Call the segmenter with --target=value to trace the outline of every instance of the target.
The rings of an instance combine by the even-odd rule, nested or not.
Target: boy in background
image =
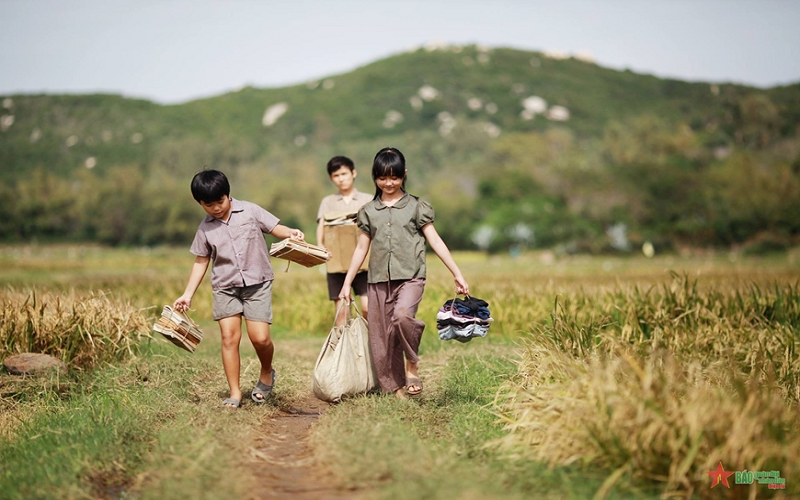
[[[209,262],[213,262],[211,280],[213,299],[213,319],[219,323],[222,342],[222,361],[230,392],[230,396],[221,403],[223,407],[239,408],[241,401],[239,346],[242,332],[242,317],[244,317],[248,334],[261,363],[260,377],[251,393],[252,401],[262,404],[270,395],[275,383],[276,373],[272,366],[274,347],[270,333],[272,320],[271,293],[274,275],[270,264],[267,246],[263,234],[268,233],[280,239],[290,238],[304,240],[303,232],[279,224],[279,219],[256,204],[231,198],[229,181],[223,173],[215,170],[206,170],[196,174],[190,183],[194,199],[200,204],[207,214],[199,226],[190,250],[196,257],[184,293],[172,304],[175,310],[183,312],[190,308],[192,299],[206,272]]]
[[[327,249],[331,256],[328,265],[327,281],[330,300],[334,301],[335,311],[339,310],[341,303],[339,296],[347,270],[347,266],[350,262],[357,238],[357,231],[353,231],[353,244],[347,255],[335,255],[337,249],[332,247],[332,241],[325,241],[325,215],[355,214],[362,206],[373,198],[370,194],[359,192],[353,184],[357,174],[353,161],[346,156],[335,156],[328,161],[327,171],[332,182],[338,189],[338,193],[326,196],[321,202],[317,216],[318,225],[316,232],[317,244]],[[352,284],[352,288],[355,294],[360,296],[361,311],[366,320],[367,314],[367,273],[365,269],[357,274]],[[336,325],[344,325],[346,313],[343,309],[335,321]],[[336,262],[343,262],[344,266],[340,270],[334,266]]]

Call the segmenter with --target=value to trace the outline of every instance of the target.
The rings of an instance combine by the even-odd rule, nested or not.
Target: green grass
[[[367,498],[659,498],[667,492],[703,497],[710,493],[702,463],[689,467],[693,494],[646,472],[668,468],[673,459],[656,444],[677,443],[679,467],[691,453],[702,453],[710,461],[722,459],[726,469],[788,464],[797,434],[797,345],[799,264],[791,254],[733,261],[726,256],[637,258],[626,259],[567,257],[551,261],[540,254],[527,254],[515,259],[458,253],[457,258],[475,296],[489,300],[495,321],[487,338],[464,344],[440,342],[434,331],[436,309],[452,295],[452,279],[438,260],[431,260],[427,285],[419,315],[428,325],[421,348],[424,394],[407,402],[384,396],[355,397],[329,409],[311,431],[315,457],[336,473],[343,486],[358,487]],[[333,312],[320,271],[292,266],[287,274],[276,260],[274,340],[280,380],[272,405],[244,405],[238,413],[218,408],[227,391],[219,356],[217,326],[210,320],[210,294],[207,282],[199,289],[192,314],[207,334],[192,356],[157,337],[140,343],[140,351],[55,378],[0,377],[0,498],[241,498],[257,478],[250,475],[248,446],[279,407],[287,409],[309,393],[313,361],[331,324]],[[182,292],[192,259],[184,249],[116,250],[99,247],[0,247],[0,285],[11,291],[32,289],[58,297],[103,292],[113,303],[128,304],[151,321]],[[655,429],[652,418],[659,413],[671,416],[670,440],[638,446],[641,461],[630,467],[631,450],[622,444],[640,428]],[[552,449],[508,424],[523,415],[526,390],[542,405],[528,408],[528,424],[547,426]],[[695,434],[681,435],[703,407],[714,427],[693,452]],[[247,341],[242,344],[242,381],[245,391],[257,375],[258,363]],[[737,443],[752,459],[740,464],[725,454]],[[576,452],[571,460],[558,459],[568,439]],[[570,422],[605,423],[609,430],[589,425],[562,428]],[[640,373],[651,373],[658,387],[645,385]],[[638,408],[638,420],[625,413]],[[610,406],[609,394],[621,403]],[[575,435],[581,427],[591,433]]]
[[[0,477],[0,490],[8,499],[117,497],[123,492],[147,482],[146,498],[179,497],[186,494],[194,498],[221,498],[226,490],[202,470],[219,468],[215,461],[229,453],[219,442],[227,430],[198,407],[202,397],[195,386],[206,378],[209,362],[176,355],[157,345],[155,350],[134,361],[104,368],[64,382],[60,391],[38,394],[39,401],[32,402],[30,395],[15,409],[20,412],[33,411],[33,415],[0,442],[0,462],[4,463]],[[186,473],[189,480],[182,481],[176,473],[188,463]],[[161,477],[160,470],[169,471],[168,482]]]
[[[600,471],[579,470],[567,467],[548,468],[544,463],[516,460],[490,444],[506,434],[492,405],[495,392],[514,370],[511,345],[489,341],[466,350],[445,348],[425,358],[425,368],[422,373],[426,384],[424,396],[401,402],[390,396],[355,398],[330,410],[314,430],[313,441],[320,450],[321,458],[332,465],[351,487],[380,487],[376,498],[501,498],[505,499],[544,498],[590,498],[606,478]],[[619,499],[630,494],[626,489],[613,490]]]

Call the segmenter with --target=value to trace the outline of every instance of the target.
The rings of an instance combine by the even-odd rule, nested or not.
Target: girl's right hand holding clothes
[[[469,295],[469,288],[468,284],[464,278],[460,275],[454,276],[456,294]]]

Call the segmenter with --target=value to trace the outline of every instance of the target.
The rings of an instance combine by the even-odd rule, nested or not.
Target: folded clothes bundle
[[[457,298],[453,300],[449,300],[444,303],[444,308],[448,308],[452,307],[461,314],[466,316],[477,317],[482,319],[486,319],[490,318],[489,304],[484,300],[478,298],[467,296],[466,299],[461,299]]]
[[[469,342],[476,337],[486,337],[492,320],[488,302],[478,298],[467,296],[466,299],[447,300],[437,313],[437,328],[440,340],[450,340],[454,339],[463,343]]]

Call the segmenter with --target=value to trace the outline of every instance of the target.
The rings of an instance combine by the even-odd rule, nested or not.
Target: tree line
[[[661,249],[689,246],[724,247],[750,245],[755,250],[787,247],[798,242],[800,223],[800,138],[777,136],[771,126],[743,128],[739,145],[710,145],[687,124],[671,125],[647,115],[622,122],[609,122],[601,138],[579,139],[567,127],[504,135],[492,141],[468,123],[446,138],[430,131],[394,138],[393,144],[405,151],[409,162],[409,191],[433,202],[443,237],[456,249],[483,249],[491,252],[551,247],[566,252],[632,251],[647,240]],[[121,163],[104,170],[77,167],[70,177],[54,175],[41,167],[0,187],[5,216],[0,221],[0,239],[5,242],[50,241],[93,241],[113,245],[189,244],[202,214],[187,189],[191,174],[157,161],[147,165]],[[315,154],[278,151],[244,163],[221,159],[213,166],[230,174],[235,196],[257,202],[289,223],[311,231],[320,198],[331,191],[323,166],[328,154],[348,154],[358,158],[358,189],[372,193],[369,161],[383,139],[328,146]]]

